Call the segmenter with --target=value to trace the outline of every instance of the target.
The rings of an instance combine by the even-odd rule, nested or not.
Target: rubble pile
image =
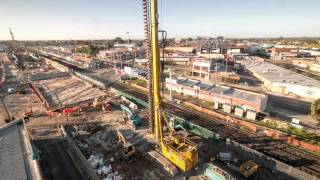
[[[91,155],[88,160],[90,164],[90,165],[96,172],[99,177],[104,180],[121,180],[124,178],[116,171],[114,172],[112,167],[110,163],[109,165],[103,158],[103,155]],[[112,160],[111,158],[110,162]]]

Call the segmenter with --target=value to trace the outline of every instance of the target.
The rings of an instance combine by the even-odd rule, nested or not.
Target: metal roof
[[[258,63],[251,65],[247,66],[247,69],[257,74],[258,74],[265,79],[272,82],[276,82],[286,84],[298,85],[303,86],[320,88],[320,81],[310,78],[301,74],[296,73],[278,66],[272,64],[267,62],[262,62],[264,63]]]
[[[22,150],[22,143],[17,124],[13,124],[15,125],[8,125],[4,127],[0,127],[0,171],[1,177],[0,179],[9,180],[27,180],[26,168],[24,163],[24,158]]]

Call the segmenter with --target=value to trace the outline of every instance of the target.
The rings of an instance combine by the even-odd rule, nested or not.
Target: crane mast
[[[152,55],[152,73],[153,71],[152,78],[153,92],[154,110],[155,132],[155,137],[161,141],[163,137],[162,126],[160,108],[161,104],[160,87],[160,55],[158,39],[158,23],[157,0],[151,0],[151,27]]]

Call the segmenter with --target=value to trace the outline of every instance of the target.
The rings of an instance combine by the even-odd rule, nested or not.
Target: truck
[[[13,88],[8,88],[7,92],[9,93],[7,94],[12,94],[16,93],[16,90]]]

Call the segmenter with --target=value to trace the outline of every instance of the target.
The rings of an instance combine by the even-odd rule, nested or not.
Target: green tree
[[[114,40],[115,42],[120,43],[124,43],[124,40],[120,37],[116,37]]]
[[[312,103],[311,108],[311,114],[314,115],[319,116],[320,114],[320,98],[316,100]]]

